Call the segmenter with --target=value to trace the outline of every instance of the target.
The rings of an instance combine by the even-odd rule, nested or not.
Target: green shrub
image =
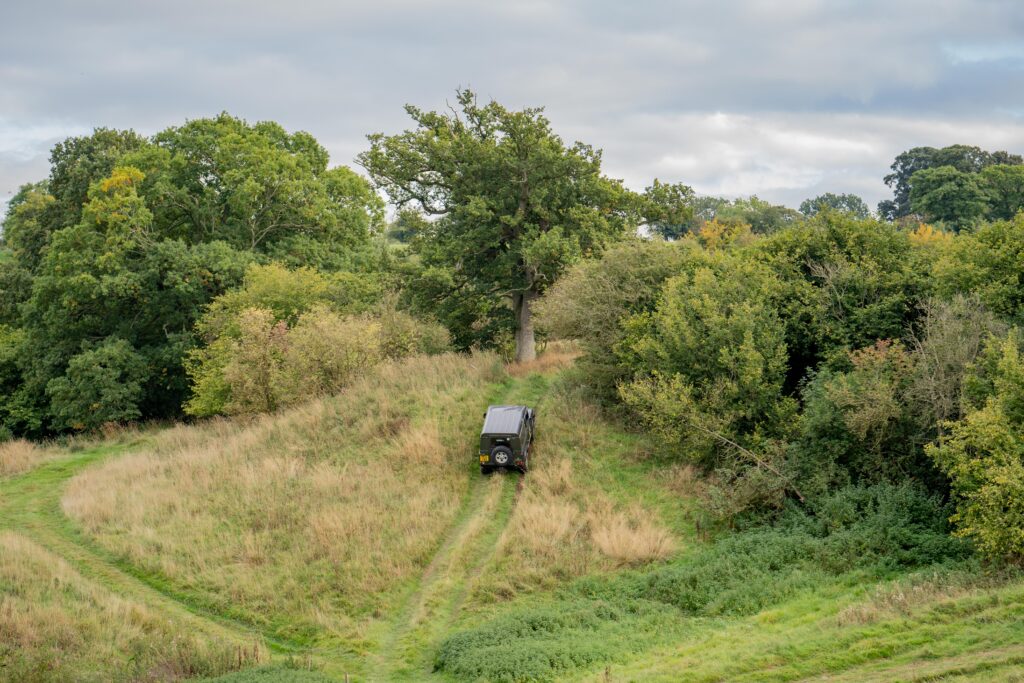
[[[676,615],[675,611],[665,605],[645,600],[604,600],[576,596],[565,598],[546,606],[516,610],[481,627],[456,633],[445,640],[436,653],[434,667],[462,679],[502,682],[545,681],[610,660],[624,652],[644,650],[652,644],[651,633],[667,628]]]
[[[911,476],[919,480],[930,478],[931,466],[923,453],[926,427],[918,422],[909,398],[909,392],[915,369],[915,359],[900,342],[879,341],[873,346],[850,353],[848,357],[852,367],[845,372],[823,369],[804,387],[804,410],[800,420],[800,434],[789,450],[802,479],[808,482],[808,490],[820,490],[850,482],[899,481]]]
[[[622,367],[629,369],[633,378],[618,387],[623,402],[662,443],[669,458],[687,461],[716,472],[715,513],[728,518],[747,509],[777,508],[793,485],[784,462],[784,445],[796,411],[796,402],[782,393],[788,364],[783,324],[775,308],[773,295],[779,284],[770,271],[761,264],[730,252],[718,252],[704,264],[667,281],[655,311],[632,317],[626,324],[626,334],[616,348]]]
[[[277,665],[250,669],[223,675],[214,678],[204,679],[205,683],[333,683],[336,679],[319,672],[304,670],[285,665]]]
[[[270,310],[275,319],[285,321],[290,325],[294,324],[300,315],[318,306],[325,306],[342,313],[358,313],[368,311],[381,297],[379,286],[371,277],[350,273],[324,273],[308,267],[289,269],[277,262],[263,265],[255,264],[247,269],[244,282],[240,288],[226,292],[214,300],[198,323],[197,328],[201,335],[209,340],[230,332],[231,325],[243,310],[255,308]]]
[[[577,362],[580,379],[606,405],[617,399],[616,385],[629,377],[629,369],[623,366],[615,351],[625,334],[622,323],[628,317],[653,310],[666,280],[684,271],[689,271],[708,260],[694,242],[671,242],[636,240],[625,241],[606,250],[599,259],[581,261],[553,285],[536,306],[538,329],[556,338],[577,340],[584,354]]]
[[[945,247],[931,269],[931,275],[938,294],[948,297],[958,293],[972,293],[978,296],[983,304],[994,313],[1016,324],[1024,323],[1024,289],[1021,285],[1021,265],[1024,261],[1024,215],[1018,214],[1013,219],[982,224],[970,233],[958,235]]]
[[[392,307],[387,307],[378,314],[377,321],[379,325],[379,344],[384,357],[395,359],[417,354],[435,355],[451,350],[450,336],[446,328],[437,323],[418,319]]]
[[[967,555],[967,545],[949,536],[945,509],[939,499],[914,486],[885,484],[868,487],[846,487],[813,503],[809,512],[792,508],[774,525],[731,534],[689,561],[662,568],[638,580],[633,595],[670,604],[690,615],[735,615],[755,613],[803,589],[815,586],[826,576],[836,576],[852,570],[884,571],[892,569],[924,566]]]
[[[785,324],[792,387],[820,362],[854,349],[869,346],[879,339],[900,339],[917,314],[916,302],[928,294],[929,282],[908,234],[892,223],[870,219],[858,220],[848,213],[827,212],[766,237],[755,246],[755,256],[769,266],[783,284],[778,298],[780,314]]]
[[[438,324],[419,320],[394,308],[392,301],[380,302],[381,293],[375,280],[351,273],[324,274],[309,268],[290,270],[279,264],[255,265],[247,270],[244,286],[216,298],[196,327],[208,345],[191,352],[185,366],[194,388],[184,410],[194,416],[268,413],[316,395],[336,393],[359,373],[385,358],[395,359],[418,353],[438,354],[449,349],[448,332]]]
[[[60,428],[93,429],[107,422],[120,422],[137,419],[140,415],[139,403],[143,395],[142,385],[148,374],[144,359],[123,339],[109,338],[94,348],[88,348],[72,358],[64,375],[49,382],[45,391],[50,399],[55,424]]]
[[[185,408],[193,415],[266,413],[307,400],[314,396],[336,393],[358,375],[382,360],[381,324],[367,316],[342,316],[323,307],[317,307],[300,315],[292,327],[275,319],[274,313],[266,309],[244,309],[229,325],[234,334],[220,337],[209,346],[194,353],[190,371],[195,381],[193,398]]]
[[[672,450],[672,454],[707,466],[717,466],[736,453],[732,443],[748,446],[758,437],[770,437],[785,431],[794,406],[781,395],[787,359],[783,325],[770,298],[777,281],[764,267],[746,259],[721,257],[712,265],[668,280],[655,312],[633,318],[628,325],[628,333],[619,348],[623,364],[631,369],[635,379],[619,388],[623,399]]]
[[[957,527],[957,534],[971,539],[984,554],[990,557],[1019,560],[1024,557],[1024,361],[1021,356],[1019,331],[1014,330],[1002,340],[994,340],[990,352],[985,354],[985,379],[976,383],[976,401],[985,390],[990,393],[983,406],[968,413],[963,419],[949,424],[952,433],[928,447],[928,453],[942,470],[950,477],[956,510],[953,520]]]
[[[821,499],[808,509],[790,508],[775,525],[730,534],[713,545],[674,562],[647,571],[585,578],[564,589],[555,604],[516,609],[474,628],[455,633],[439,645],[434,667],[464,679],[506,681],[548,681],[577,669],[587,668],[657,645],[666,635],[688,626],[679,618],[751,615],[851,572],[883,574],[896,570],[964,559],[969,546],[948,534],[946,510],[939,499],[914,486],[885,484],[868,487],[851,487]]]

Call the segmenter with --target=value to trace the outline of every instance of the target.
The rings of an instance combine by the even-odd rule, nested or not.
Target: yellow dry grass
[[[639,565],[668,558],[679,545],[654,511],[646,509],[636,502],[624,503],[616,501],[593,476],[600,460],[635,457],[610,437],[615,430],[602,418],[597,408],[573,395],[555,395],[546,400],[538,418],[538,437],[529,474],[524,480],[509,522],[499,539],[494,569],[479,580],[475,593],[479,601],[511,597],[520,591],[551,588],[563,581],[596,571]]]
[[[868,600],[852,604],[840,611],[836,618],[837,625],[842,627],[867,625],[895,617],[909,617],[919,610],[968,595],[980,593],[984,589],[999,585],[1000,575],[968,574],[958,575],[938,574],[932,575],[925,574],[881,584],[874,588]]]
[[[151,451],[118,459],[73,478],[63,500],[63,509],[103,546],[147,570],[157,572],[181,586],[201,587],[217,607],[270,625],[287,621],[290,635],[334,633],[359,640],[365,620],[392,608],[403,586],[424,568],[459,508],[471,474],[466,454],[474,452],[475,425],[486,402],[486,388],[503,376],[503,367],[494,355],[422,357],[380,367],[336,398],[318,400],[284,413],[248,421],[216,420],[195,427],[179,426],[161,433]]]
[[[532,373],[547,374],[570,366],[581,354],[577,344],[573,341],[550,341],[543,352],[534,360],[521,363],[513,363],[508,365],[508,371],[511,376],[522,377]]]
[[[27,471],[55,456],[55,451],[38,446],[24,439],[17,439],[0,443],[0,477],[13,476]]]
[[[67,681],[74,680],[133,681],[150,680],[171,681],[199,675],[217,674],[234,668],[237,654],[232,646],[211,642],[198,635],[183,632],[180,626],[142,605],[112,593],[85,579],[65,562],[28,539],[13,532],[0,532],[0,679],[14,681]]]
[[[617,510],[609,505],[594,505],[589,514],[588,521],[593,544],[602,555],[620,565],[635,565],[667,558],[675,548],[675,543],[671,534],[656,521],[652,520],[650,513],[635,505],[625,510]]]

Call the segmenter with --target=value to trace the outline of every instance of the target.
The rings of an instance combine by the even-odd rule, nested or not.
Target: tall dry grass
[[[63,560],[14,532],[0,532],[0,679],[10,681],[171,681],[203,675],[215,675],[238,667],[238,649],[189,632],[141,604],[118,596],[83,578]],[[258,661],[266,655],[258,647],[247,654]]]
[[[23,439],[0,442],[0,477],[13,476],[27,471],[56,456],[55,450],[42,447]]]
[[[643,508],[635,491],[630,503],[617,501],[594,473],[623,459],[635,458],[637,444],[619,440],[621,434],[603,418],[597,408],[570,391],[549,395],[538,412],[538,436],[531,459],[531,470],[523,483],[507,526],[499,540],[494,563],[479,580],[473,594],[481,603],[497,598],[509,598],[522,591],[551,588],[564,581],[597,571],[637,565],[668,558],[679,545],[654,510]]]
[[[547,374],[570,366],[581,354],[578,344],[571,340],[557,340],[547,343],[544,351],[534,360],[520,363],[512,363],[507,366],[509,374],[516,377],[521,377],[533,373]]]
[[[471,473],[468,459],[476,447],[474,428],[485,405],[487,387],[505,375],[495,355],[418,357],[378,368],[334,399],[318,400],[287,412],[250,421],[214,420],[195,427],[179,426],[164,432],[150,451],[114,461],[73,478],[63,500],[63,509],[103,546],[147,570],[158,572],[183,586],[199,587],[220,607],[268,624],[288,622],[289,634],[337,633],[353,639],[362,637],[363,621],[392,607],[406,582],[423,569],[459,508]]]
[[[918,574],[877,585],[869,595],[868,599],[845,607],[836,617],[836,624],[841,627],[861,626],[897,617],[910,617],[916,613],[970,595],[976,595],[1006,583],[1006,577],[998,572],[984,573],[948,571],[938,571]]]

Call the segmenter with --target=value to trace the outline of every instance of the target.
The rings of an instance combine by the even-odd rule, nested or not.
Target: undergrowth
[[[557,602],[516,609],[476,627],[453,634],[439,646],[434,667],[462,679],[505,681],[549,680],[572,671],[623,658],[694,627],[696,620],[683,617],[714,619],[750,615],[802,593],[816,589],[845,574],[857,573],[865,578],[882,578],[901,570],[958,561],[969,555],[967,545],[949,536],[942,503],[911,486],[880,485],[845,489],[823,501],[811,511],[789,510],[777,524],[731,534],[712,545],[676,561],[640,571],[582,579],[559,591]]]

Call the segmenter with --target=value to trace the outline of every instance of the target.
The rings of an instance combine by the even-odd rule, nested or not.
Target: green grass
[[[437,664],[453,680],[734,681],[793,681],[831,676],[826,680],[870,681],[943,680],[953,672],[1003,676],[1019,670],[1024,652],[1024,587],[1016,577],[989,585],[971,585],[977,578],[976,568],[971,568],[961,586],[955,567],[933,572],[913,573],[882,581],[875,572],[851,572],[841,576],[817,576],[787,598],[750,615],[694,616],[665,603],[643,599],[587,599],[568,593],[508,612],[472,630],[453,636],[440,648]],[[923,580],[929,587],[923,599],[906,604],[887,596],[903,596]]]
[[[686,681],[897,680],[1010,680],[1024,665],[1024,585],[1015,574],[988,576],[945,531],[932,503],[905,491],[850,490],[822,509],[817,517],[787,514],[777,527],[722,535],[713,544],[698,540],[688,474],[659,466],[646,439],[608,421],[553,373],[526,372],[476,381],[454,365],[425,379],[393,373],[344,398],[252,424],[221,423],[122,437],[123,444],[77,443],[21,474],[0,480],[0,531],[39,546],[36,564],[61,566],[76,592],[52,591],[50,578],[34,582],[24,570],[0,588],[6,606],[25,594],[47,620],[0,608],[0,635],[9,633],[17,613],[24,624],[72,624],[78,645],[63,647],[59,628],[19,654],[19,680],[113,680],[216,674],[218,683],[355,681],[498,680]],[[395,486],[395,496],[377,499],[398,507],[424,486],[453,491],[428,537],[418,539],[410,563],[392,565],[393,580],[381,589],[357,588],[372,564],[344,553],[331,562],[296,560],[308,519],[342,498],[316,498],[312,492],[346,471],[381,475],[375,485]],[[481,477],[472,456],[483,405],[508,402],[538,407],[538,437],[531,473]],[[397,463],[391,455],[439,442],[454,459],[442,478]],[[268,514],[292,526],[247,563],[245,536]],[[147,626],[137,631],[113,630],[110,610],[127,607]],[[13,655],[0,647],[0,680],[11,680]],[[638,538],[672,540],[668,550],[631,543]],[[172,633],[189,634],[183,650],[167,650]],[[139,655],[103,654],[102,640]],[[216,474],[208,491],[199,485],[206,467]],[[214,544],[200,536],[211,529],[223,531]],[[166,491],[169,471],[179,484]],[[215,526],[202,521],[215,510]]]
[[[828,583],[751,617],[722,621],[670,643],[659,643],[641,656],[612,666],[613,680],[676,681],[789,681],[820,678],[848,681],[950,680],[947,676],[972,674],[999,675],[998,680],[1014,680],[1006,676],[1020,670],[1024,639],[1024,589],[1017,579],[1002,586],[968,589],[950,596],[942,595],[949,586],[940,572],[932,594],[920,603],[896,608],[879,603],[877,586],[871,578],[853,575]],[[899,592],[913,582],[913,575],[888,586]]]
[[[321,672],[304,670],[287,665],[278,665],[276,666],[260,667],[227,674],[213,678],[206,679],[207,683],[332,683],[335,679]]]
[[[680,639],[708,619],[753,615],[842,581],[880,579],[912,568],[964,561],[964,544],[949,537],[938,503],[912,488],[881,486],[838,493],[815,518],[793,511],[774,528],[757,529],[727,536],[716,543],[666,564],[637,571],[580,580],[559,591],[557,600],[510,611],[484,623],[452,635],[439,647],[436,667],[464,680],[548,680],[637,654],[657,643]]]
[[[122,569],[114,559],[88,542],[59,510],[63,485],[80,470],[122,454],[130,444],[100,445],[54,457],[27,473],[0,480],[0,531],[7,546],[0,564],[0,626],[5,642],[23,643],[10,650],[0,645],[0,680],[37,681],[63,680],[106,681],[227,671],[269,655],[260,635],[226,626],[171,598]]]

